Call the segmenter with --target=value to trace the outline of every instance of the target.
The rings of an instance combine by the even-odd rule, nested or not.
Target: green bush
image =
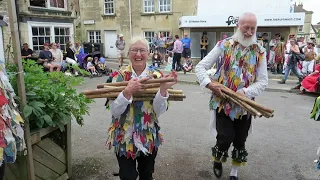
[[[27,61],[23,61],[24,77],[27,100],[27,104],[23,111],[24,116],[29,119],[31,129],[43,128],[51,126],[52,127],[59,127],[61,131],[64,131],[64,126],[74,118],[79,125],[83,125],[84,121],[83,116],[90,113],[88,105],[94,101],[86,98],[83,94],[79,94],[74,87],[84,82],[83,78],[79,77],[66,76],[61,72],[56,72],[48,73],[44,72],[42,66],[37,65],[34,61],[30,60]],[[11,64],[12,65],[7,65],[7,71],[9,75],[11,84],[17,94],[17,77],[14,72],[18,72],[16,66]]]

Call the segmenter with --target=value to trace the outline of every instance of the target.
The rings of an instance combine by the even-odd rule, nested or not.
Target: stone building
[[[312,29],[311,27],[312,23],[312,19],[313,11],[309,11],[303,8],[303,4],[301,3],[297,4],[295,4],[294,8],[294,12],[299,13],[305,13],[305,17],[304,24],[298,27],[298,36],[302,36],[306,38],[304,39],[309,39],[310,37],[310,32]]]
[[[18,23],[20,36],[20,40],[21,44],[28,43],[31,49],[33,49],[36,53],[43,48],[43,43],[51,43],[53,42],[60,43],[62,50],[65,50],[67,42],[72,41],[73,43],[76,36],[74,32],[75,21],[80,14],[79,9],[79,4],[78,0],[17,0],[16,3],[18,19]],[[0,15],[4,15],[5,19],[9,20],[8,19],[7,6],[7,0],[0,0]],[[9,44],[10,36],[11,36],[9,28],[3,28],[2,34],[4,39],[3,46],[5,47]]]
[[[103,48],[104,54],[110,58],[116,58],[117,54],[115,43],[118,34],[123,34],[128,45],[131,36],[143,35],[149,42],[155,33],[164,32],[164,36],[168,36],[170,34],[175,35],[177,34],[181,36],[182,32],[179,28],[178,20],[182,16],[190,16],[196,14],[197,6],[197,0],[131,0],[131,6],[129,6],[130,0],[100,0],[90,1],[80,0],[81,24],[77,30],[77,31],[81,31],[81,42],[103,43]]]

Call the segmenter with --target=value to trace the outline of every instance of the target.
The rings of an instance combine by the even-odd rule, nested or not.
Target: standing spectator
[[[125,45],[125,40],[123,38],[123,34],[119,34],[119,38],[116,42],[116,44],[118,55],[118,61],[119,69],[123,64],[124,53]]]
[[[174,40],[171,34],[169,34],[169,36],[166,41],[167,51],[168,52],[173,50],[174,46]]]
[[[200,60],[202,60],[207,54],[209,42],[207,35],[207,32],[203,32],[203,34],[200,41],[201,58]]]
[[[163,62],[165,56],[166,50],[165,46],[166,44],[166,38],[165,38],[163,33],[160,33],[160,37],[158,41],[158,47],[157,49],[159,54],[160,54],[162,62]]]
[[[191,56],[191,52],[192,42],[191,38],[189,38],[187,33],[184,33],[184,37],[181,41],[183,44],[183,50],[182,57],[184,57],[184,65],[187,61],[188,60],[189,60]]]
[[[84,54],[84,50],[82,46],[81,46],[79,42],[78,41],[75,45],[75,47],[73,49],[76,59],[78,59],[78,55],[80,54]]]
[[[317,56],[316,50],[315,49],[317,48],[314,48],[314,42],[312,41],[308,41],[307,45],[308,46],[304,47],[303,52],[305,55],[305,60],[303,62],[302,73],[307,76],[307,75],[312,73],[314,70],[315,64],[315,60]]]
[[[158,46],[159,40],[158,35],[159,34],[155,33],[153,38],[152,39],[151,44],[152,42],[152,49],[154,53],[157,49],[158,51]]]
[[[290,72],[290,70],[299,78],[299,82],[301,82],[303,78],[303,76],[298,69],[297,64],[301,58],[301,53],[296,41],[296,39],[290,39],[290,43],[291,45],[288,57],[288,62],[287,67],[285,71],[285,75],[283,76],[281,81],[278,81],[279,84],[285,84],[285,83]]]
[[[67,70],[66,69],[67,64],[64,62],[63,58],[63,54],[61,50],[57,48],[57,44],[56,43],[52,43],[51,45],[51,49],[49,50],[52,54],[54,60],[52,61],[61,66],[61,70],[63,71]]]
[[[60,65],[59,65],[52,60],[54,60],[52,54],[49,50],[49,45],[48,43],[44,43],[44,50],[40,51],[39,57],[39,61],[44,67],[49,69],[50,72],[53,72],[56,67],[57,72],[58,71],[60,71],[61,67]]]
[[[23,47],[21,50],[21,57],[26,60],[27,59],[32,57],[33,52],[29,47],[27,43],[25,43],[24,42]]]
[[[184,51],[182,42],[180,40],[178,35],[175,35],[176,41],[175,39],[174,45],[174,49],[171,51],[174,53],[172,65],[172,70],[176,70],[179,71],[183,69],[183,68],[180,61],[181,61],[181,56],[183,51]],[[177,70],[175,66],[176,65],[177,62]]]

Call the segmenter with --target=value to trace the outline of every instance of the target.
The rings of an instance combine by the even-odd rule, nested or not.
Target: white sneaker
[[[97,73],[95,72],[93,72],[93,75],[97,75]]]
[[[75,75],[78,76],[79,75],[78,72],[75,72]]]
[[[69,72],[65,72],[65,75],[70,76],[71,76],[73,75]]]

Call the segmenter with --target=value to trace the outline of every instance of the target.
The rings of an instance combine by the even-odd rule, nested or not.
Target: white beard
[[[232,36],[232,40],[233,38],[234,40],[239,42],[242,46],[247,47],[255,43],[256,43],[257,39],[256,37],[256,33],[252,34],[254,35],[249,38],[246,38],[242,32],[241,33],[240,29],[237,29],[236,33]]]

